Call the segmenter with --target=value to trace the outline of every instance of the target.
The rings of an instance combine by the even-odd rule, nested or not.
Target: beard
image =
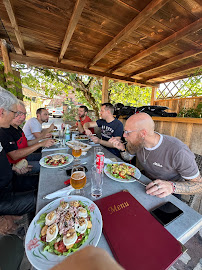
[[[81,115],[79,115],[80,118],[84,118],[85,117],[85,113]]]
[[[127,144],[127,150],[128,150],[130,154],[134,155],[135,154],[144,147],[143,140],[142,142],[138,142],[134,144],[133,144],[129,142]]]

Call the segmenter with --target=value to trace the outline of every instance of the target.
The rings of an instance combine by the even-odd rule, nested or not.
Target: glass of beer
[[[81,157],[82,152],[79,142],[75,141],[73,146],[72,153],[73,157],[74,155],[75,161],[79,160],[80,155]]]
[[[80,166],[73,166],[72,170],[71,175],[70,183],[71,185],[75,190],[72,194],[79,195],[83,195],[84,193],[83,188],[86,184],[86,179],[85,168],[79,165]]]

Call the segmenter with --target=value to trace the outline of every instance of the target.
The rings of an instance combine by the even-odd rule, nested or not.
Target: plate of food
[[[81,150],[85,152],[89,150],[92,146],[89,145],[82,142],[78,142],[77,146],[78,144],[81,148]],[[66,142],[66,144],[67,145],[71,148],[73,148],[75,143],[75,141],[70,141]]]
[[[50,269],[55,265],[59,263],[66,258],[66,257],[79,249],[89,245],[97,246],[102,232],[102,217],[99,208],[92,201],[85,197],[72,195],[54,200],[48,204],[42,209],[39,211],[32,221],[28,229],[25,240],[25,249],[27,257],[31,264],[38,270],[46,270]]]
[[[54,153],[56,154],[51,154],[44,157],[39,161],[40,165],[47,168],[56,168],[65,166],[71,163],[74,159],[72,155],[64,153]]]
[[[106,164],[104,168],[104,171],[107,176],[112,179],[119,182],[126,182],[126,183],[130,182],[134,182],[137,181],[133,178],[128,175],[130,175],[136,177],[138,180],[141,176],[141,173],[138,168],[130,164],[122,162],[115,162],[107,164]]]
[[[77,135],[77,137],[76,135],[74,139],[77,140],[81,141],[82,142],[89,142],[89,137],[86,135]]]

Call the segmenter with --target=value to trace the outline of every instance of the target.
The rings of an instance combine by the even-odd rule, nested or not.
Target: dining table
[[[183,211],[183,215],[180,216],[168,225],[165,228],[179,241],[184,244],[199,231],[202,226],[202,215],[201,215],[182,201],[172,195],[162,198],[160,198],[146,194],[145,187],[136,181],[132,182],[118,182],[111,179],[105,174],[103,176],[103,190],[102,197],[105,197],[123,190],[128,190],[132,195],[145,209],[149,211],[169,201],[178,207]],[[68,180],[71,177],[66,175],[66,171],[58,168],[47,168],[42,166],[41,165],[37,199],[36,212],[40,211],[47,204],[56,199],[49,200],[43,198],[48,194],[65,187],[64,181]],[[91,181],[91,176],[90,171],[94,163],[94,144],[91,148],[85,155],[81,155],[79,163],[87,162],[85,165],[89,171],[86,173],[87,183],[84,189],[85,194],[84,196],[95,202],[95,199],[91,197],[91,189],[90,185]],[[57,153],[70,154],[72,153],[72,149],[66,146],[53,146],[49,148],[42,150],[42,157],[48,155]],[[112,256],[113,256],[109,246],[102,232],[101,237],[97,246],[104,249]],[[101,146],[103,152],[106,158],[110,159],[114,158],[118,161],[123,161],[114,155],[105,148]],[[152,181],[142,174],[139,180],[146,184]],[[74,161],[67,167],[72,167],[76,161]]]

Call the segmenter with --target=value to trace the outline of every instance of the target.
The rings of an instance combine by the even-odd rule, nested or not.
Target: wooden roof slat
[[[124,61],[109,69],[108,71],[113,72],[128,64],[132,62],[135,62],[153,53],[170,44],[184,37],[193,32],[200,30],[202,26],[202,17],[194,22],[178,31],[179,32],[176,32],[170,36],[155,44],[147,49],[132,57]]]
[[[135,72],[130,74],[131,77],[137,75],[143,74],[147,72],[148,71],[152,71],[159,68],[163,67],[176,62],[190,57],[195,56],[198,54],[202,53],[202,48],[199,50],[191,50],[175,56],[171,58],[167,59],[164,61],[160,63],[149,66],[139,70]]]
[[[14,30],[16,38],[20,48],[21,52],[21,54],[26,55],[26,53],[23,40],[21,33],[19,29],[19,28],[15,15],[14,11],[13,6],[10,0],[3,0],[3,2],[5,6],[7,12],[12,26]]]
[[[118,44],[132,32],[136,29],[149,18],[154,14],[163,6],[168,2],[171,0],[152,0],[133,20],[120,32],[97,54],[89,63],[87,66],[87,68],[91,67],[92,66],[96,63],[104,56],[114,48]]]
[[[162,73],[157,76],[154,77],[153,75],[151,78],[147,78],[147,82],[153,81],[154,79],[162,77],[169,75],[170,75],[181,72],[188,70],[199,68],[202,66],[202,60],[194,63],[192,63],[188,64],[182,67],[177,67],[179,68],[174,69],[171,71],[166,71]]]
[[[72,15],[67,29],[65,35],[61,48],[60,54],[58,59],[59,63],[62,59],[63,58],[68,46],[73,34],[77,24],[80,18],[81,14],[83,10],[87,0],[77,0],[74,10]]]
[[[130,78],[126,76],[121,76],[113,74],[108,75],[110,74],[104,72],[99,71],[85,68],[71,65],[63,64],[64,63],[54,62],[49,60],[36,58],[32,57],[28,57],[23,55],[18,55],[14,53],[9,53],[11,61],[16,61],[19,63],[28,63],[31,65],[40,66],[48,68],[54,68],[59,69],[64,71],[75,72],[92,76],[103,77],[108,77],[115,80],[122,81],[127,83],[130,82],[134,84],[147,86],[150,87],[155,86],[159,86],[156,84],[147,84],[142,80],[138,80]]]

